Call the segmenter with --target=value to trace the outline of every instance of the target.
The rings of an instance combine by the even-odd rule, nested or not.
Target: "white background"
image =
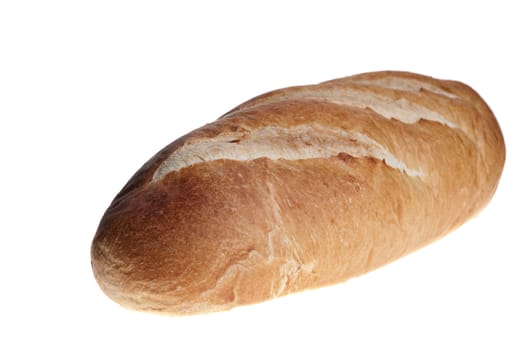
[[[1,348],[161,349],[165,348],[404,349],[525,349],[525,243],[523,221],[525,128],[524,117],[524,21],[519,2],[402,2],[323,2],[135,1],[6,1],[0,2],[0,150],[1,154],[0,287]],[[498,117],[507,142],[507,164],[497,193],[485,211],[445,239],[375,272],[343,284],[217,314],[188,317],[162,317],[125,310],[104,296],[92,276],[89,253],[91,240],[104,210],[129,177],[155,152],[179,136],[214,119],[245,100],[268,90],[292,85],[313,83],[362,72],[385,69],[407,70],[468,83],[484,97]]]

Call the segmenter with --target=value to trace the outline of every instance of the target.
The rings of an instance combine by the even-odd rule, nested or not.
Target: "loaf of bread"
[[[128,308],[178,315],[211,312],[264,301],[291,293],[338,283],[380,267],[444,236],[481,210],[495,193],[505,160],[505,147],[501,132],[493,113],[477,93],[464,84],[405,72],[373,72],[330,81],[316,85],[291,87],[264,94],[238,106],[217,120],[183,136],[156,154],[130,179],[105,212],[93,241],[91,252],[94,275],[103,291],[115,301]]]

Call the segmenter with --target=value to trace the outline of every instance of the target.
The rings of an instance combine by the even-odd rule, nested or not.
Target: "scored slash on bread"
[[[505,147],[498,123],[487,105],[473,89],[459,82],[440,80],[407,72],[374,72],[329,81],[321,84],[286,88],[264,94],[240,105],[217,120],[183,136],[159,152],[136,173],[111,204],[102,219],[92,244],[92,263],[95,276],[103,291],[114,300],[128,308],[172,314],[190,314],[216,311],[258,302],[295,292],[341,282],[379,267],[438,239],[463,223],[486,205],[496,189],[505,159]]]

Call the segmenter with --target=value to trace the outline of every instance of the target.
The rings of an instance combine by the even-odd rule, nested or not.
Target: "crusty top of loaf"
[[[93,244],[92,252],[95,275],[105,292],[120,303],[131,307],[171,313],[192,313],[218,310],[255,302],[296,291],[338,282],[385,264],[444,235],[481,209],[494,193],[504,162],[504,143],[497,121],[479,95],[466,85],[405,72],[375,72],[329,81],[322,84],[287,88],[261,95],[240,105],[217,120],[180,138],[158,153],[137,172],[115,199],[103,218]]]

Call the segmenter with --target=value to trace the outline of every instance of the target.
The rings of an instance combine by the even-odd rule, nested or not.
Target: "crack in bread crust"
[[[311,86],[290,87],[286,91],[278,90],[269,94],[243,104],[220,118],[224,118],[237,112],[262,106],[267,104],[297,99],[323,101],[354,108],[369,109],[388,119],[396,119],[407,124],[414,124],[421,120],[425,120],[437,122],[452,128],[458,128],[455,123],[439,113],[425,107],[406,98],[412,93],[418,93],[420,88],[436,93],[437,89],[428,84],[421,87],[406,83],[402,86],[399,81],[396,89],[396,82],[392,83],[378,81],[370,84],[358,81],[351,84],[339,85],[335,81]],[[378,89],[397,90],[407,94],[398,96],[394,93],[388,94],[378,91]],[[444,96],[441,92],[437,94]]]
[[[318,125],[302,125],[297,127],[291,128],[272,126],[252,130],[249,134],[238,132],[222,134],[216,137],[208,139],[203,139],[189,143],[177,149],[158,167],[153,176],[152,183],[158,182],[167,174],[199,163],[222,159],[247,161],[265,157],[274,160],[296,160],[333,157],[341,153],[345,153],[356,158],[369,157],[384,161],[388,166],[403,172],[410,176],[424,176],[421,170],[411,169],[379,143],[360,133],[345,131],[341,129],[329,128]]]
[[[367,79],[353,79],[352,82],[365,85],[382,87],[385,88],[416,93],[422,90],[426,90],[435,94],[441,95],[453,99],[458,98],[458,96],[452,93],[446,91],[439,87],[432,84],[421,81],[413,78],[409,78],[394,76],[384,76],[386,77],[374,78],[371,77]]]

